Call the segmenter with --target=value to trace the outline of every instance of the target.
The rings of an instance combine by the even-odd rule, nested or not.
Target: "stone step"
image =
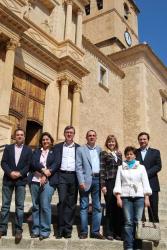
[[[58,240],[54,238],[50,237],[51,238],[41,241],[37,239],[23,238],[20,243],[16,245],[13,237],[3,237],[0,241],[0,247],[1,249],[10,250],[21,249],[19,250],[32,249],[42,249],[69,250],[91,250],[89,249],[99,250],[103,249],[104,250],[108,250],[112,249],[117,250],[123,250],[123,242],[103,240],[89,239],[85,240],[71,239],[62,239]],[[152,242],[145,242],[147,241],[143,242],[143,250],[163,250],[167,249],[167,244],[165,241],[161,241],[157,247],[154,247]]]

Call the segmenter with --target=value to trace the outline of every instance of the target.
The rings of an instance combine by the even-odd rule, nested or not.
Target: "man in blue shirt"
[[[89,194],[91,194],[92,200],[92,218],[91,237],[98,239],[104,239],[104,237],[99,233],[101,221],[102,212],[101,211],[100,199],[99,195],[100,185],[99,180],[100,176],[99,171],[100,173],[100,166],[99,155],[101,151],[101,147],[96,146],[97,133],[93,130],[89,130],[86,135],[87,144],[78,148],[76,152],[76,171],[79,184],[80,194],[80,208],[81,226],[81,230],[80,239],[86,239],[88,234],[88,218],[89,198]]]

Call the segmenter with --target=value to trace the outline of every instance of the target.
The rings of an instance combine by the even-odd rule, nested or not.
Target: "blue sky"
[[[139,39],[141,43],[145,41],[147,42],[156,54],[167,67],[167,0],[137,0],[135,1],[140,11],[140,13],[138,17],[139,29]]]

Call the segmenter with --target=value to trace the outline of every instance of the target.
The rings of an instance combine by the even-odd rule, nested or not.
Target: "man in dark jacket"
[[[17,243],[21,240],[22,236],[22,227],[24,212],[25,188],[27,181],[27,174],[29,171],[29,169],[32,153],[31,149],[28,146],[24,145],[25,135],[24,131],[21,129],[16,129],[15,134],[16,144],[6,145],[2,158],[1,165],[4,172],[3,180],[2,193],[2,204],[0,220],[0,238],[7,234],[7,227],[11,202],[12,198],[13,191],[15,190],[15,205],[16,209],[15,216],[15,242]]]
[[[152,209],[153,215],[155,222],[159,222],[158,211],[158,202],[159,198],[158,194],[160,190],[160,187],[158,177],[158,173],[161,169],[162,165],[161,164],[161,160],[160,151],[156,149],[149,147],[149,141],[150,137],[148,133],[144,132],[141,132],[138,136],[138,140],[140,147],[137,151],[136,159],[139,160],[141,164],[145,166],[152,191],[152,195],[148,198],[150,198],[150,205]],[[152,214],[151,216],[150,210],[148,210],[149,214],[149,220],[152,221],[153,221]]]
[[[59,163],[58,186],[59,203],[58,204],[58,227],[57,238],[59,239],[63,237],[67,238],[71,238],[72,228],[73,223],[75,214],[75,210],[76,206],[78,189],[78,184],[76,174],[76,148],[80,146],[78,144],[74,142],[75,130],[76,129],[72,126],[68,126],[64,129],[64,133],[65,141],[56,145],[55,146],[54,151],[55,149],[56,158]],[[56,179],[55,180],[55,184],[57,184]],[[57,173],[54,175],[57,176]]]

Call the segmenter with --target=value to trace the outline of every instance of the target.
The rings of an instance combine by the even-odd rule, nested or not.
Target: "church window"
[[[89,4],[85,6],[85,11],[86,15],[89,15],[90,13],[90,4]]]
[[[124,4],[124,18],[128,20],[128,19],[130,12],[128,5],[125,3]]]
[[[103,8],[103,0],[97,0],[97,4],[98,10],[104,9]]]
[[[103,86],[108,87],[108,71],[106,67],[101,64],[99,64],[99,75],[98,73],[99,77],[99,84]]]

